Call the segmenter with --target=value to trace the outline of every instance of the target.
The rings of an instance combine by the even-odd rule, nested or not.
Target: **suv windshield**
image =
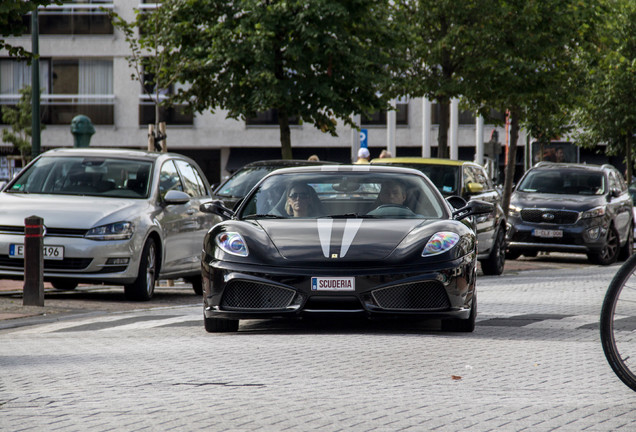
[[[281,167],[277,166],[259,166],[261,167],[246,168],[238,172],[228,180],[215,191],[215,195],[227,197],[243,197],[251,190],[254,185],[270,172]]]
[[[518,191],[530,193],[562,194],[577,195],[603,195],[606,189],[604,175],[600,172],[593,172],[585,170],[543,170],[542,169],[529,171],[517,188]]]

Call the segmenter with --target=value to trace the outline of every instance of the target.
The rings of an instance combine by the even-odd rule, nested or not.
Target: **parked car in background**
[[[10,182],[0,194],[0,278],[22,279],[24,272],[24,222],[26,217],[36,215],[44,219],[44,279],[59,289],[74,289],[80,282],[122,284],[127,298],[135,300],[149,300],[153,295],[157,278],[184,278],[192,283],[195,292],[201,293],[200,257],[204,235],[220,218],[201,211],[200,205],[211,200],[210,186],[201,170],[193,160],[178,154],[112,149],[77,148],[51,150],[37,157]]]
[[[492,212],[492,204],[473,200],[459,209],[452,208],[427,177],[418,171],[399,167],[334,165],[335,166],[287,168],[275,171],[263,179],[233,211],[224,207],[217,201],[203,207],[229,220],[216,224],[206,235],[201,262],[204,292],[204,324],[208,332],[237,331],[240,320],[282,317],[296,318],[304,316],[325,317],[335,314],[349,316],[429,319],[442,319],[442,328],[451,331],[473,331],[477,314],[476,281],[476,236],[471,226],[462,220],[472,215]]]
[[[585,253],[591,262],[604,265],[612,264],[619,259],[626,259],[632,254],[634,235],[634,224],[633,203],[622,175],[611,165],[595,165],[540,162],[524,174],[513,192],[509,209],[508,254],[511,259],[523,254],[535,254],[540,251],[553,251]]]
[[[468,201],[476,199],[494,204],[492,213],[475,217],[475,226],[478,238],[478,253],[483,273],[487,275],[499,275],[503,273],[505,262],[505,248],[506,220],[501,203],[501,195],[487,175],[483,167],[473,162],[430,158],[406,157],[386,158],[372,160],[371,164],[375,165],[379,164],[408,167],[416,169],[426,174],[433,183],[445,197],[459,196]]]
[[[249,163],[238,170],[231,176],[214,189],[213,194],[214,199],[222,200],[225,206],[231,209],[264,177],[271,172],[282,168],[302,166],[313,166],[329,164],[338,164],[337,162],[321,161],[297,160],[265,160]]]

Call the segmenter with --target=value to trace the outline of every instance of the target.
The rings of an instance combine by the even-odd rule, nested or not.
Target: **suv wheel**
[[[504,230],[500,227],[497,231],[494,243],[491,251],[487,259],[481,261],[482,270],[485,275],[501,275],[503,272],[506,255],[505,250],[505,235]]]
[[[618,236],[614,228],[610,227],[608,231],[605,244],[601,251],[596,253],[592,253],[588,254],[588,258],[591,262],[602,265],[608,265],[612,264],[617,261],[618,256],[619,252],[619,241]]]

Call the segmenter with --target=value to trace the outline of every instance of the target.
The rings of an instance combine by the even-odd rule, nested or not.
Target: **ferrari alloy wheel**
[[[205,330],[210,333],[223,332],[237,332],[239,325],[239,320],[224,319],[216,318],[209,318],[204,316],[204,322]]]
[[[124,290],[126,298],[130,300],[143,301],[150,300],[153,296],[155,285],[157,269],[157,255],[155,241],[150,237],[146,242],[143,249],[141,257],[138,275],[137,279],[131,284],[125,285]]]

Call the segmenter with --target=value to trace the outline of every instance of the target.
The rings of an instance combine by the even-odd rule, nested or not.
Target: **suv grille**
[[[521,217],[523,221],[533,223],[569,224],[573,224],[578,220],[579,212],[567,210],[536,209],[535,209],[523,209],[521,212]]]

